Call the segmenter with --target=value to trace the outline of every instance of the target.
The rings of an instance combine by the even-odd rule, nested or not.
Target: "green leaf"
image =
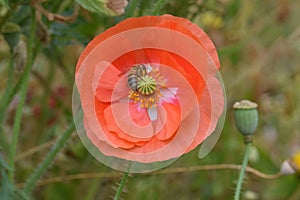
[[[17,199],[20,200],[30,200],[30,197],[26,194],[23,192],[19,190],[12,184],[7,175],[7,171],[4,170],[4,168],[1,169],[1,173],[0,192],[0,199],[3,200],[13,200]],[[0,159],[1,165],[5,167],[6,168],[8,168],[5,162]]]
[[[9,6],[8,0],[0,0],[0,5]]]
[[[2,157],[0,157],[0,169],[5,168],[5,169],[10,170],[10,168],[6,162],[4,161]]]
[[[1,186],[0,195],[0,199],[7,200],[13,200],[13,196],[14,186],[13,186],[8,178],[8,177],[4,169],[1,169]]]
[[[119,14],[115,12],[107,7],[108,0],[76,0],[81,6],[88,10],[92,12],[101,13],[111,16],[115,16]]]

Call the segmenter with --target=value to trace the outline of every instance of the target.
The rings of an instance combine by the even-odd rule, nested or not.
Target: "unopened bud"
[[[288,175],[296,173],[295,172],[294,168],[292,167],[290,162],[287,160],[285,160],[282,164],[281,166],[280,173],[284,175]]]
[[[237,128],[244,136],[248,136],[252,135],[255,131],[257,127],[258,123],[258,119],[257,104],[247,100],[243,100],[239,102],[236,102],[233,107],[234,109],[234,113],[235,123]]]
[[[21,39],[15,47],[13,51],[13,56],[14,60],[13,67],[14,65],[14,70],[19,73],[23,72],[27,61],[27,46],[24,40]]]
[[[286,160],[282,163],[280,173],[286,175],[293,174],[297,173],[300,174],[300,151],[298,151],[291,159],[287,160]]]
[[[128,1],[126,0],[96,0],[92,1],[88,0],[75,0],[86,9],[90,11],[99,13],[99,12],[112,16],[123,14],[125,12],[125,8],[128,4]]]
[[[125,8],[128,4],[128,1],[126,0],[109,0],[107,4],[107,7],[113,11],[118,14],[123,14],[125,12]]]
[[[19,38],[21,29],[20,28],[17,24],[9,22],[8,22],[4,24],[1,29],[1,33],[3,34],[4,38],[8,44],[11,50],[16,46],[19,41],[20,37]]]

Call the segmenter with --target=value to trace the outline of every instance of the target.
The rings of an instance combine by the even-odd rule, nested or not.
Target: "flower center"
[[[156,82],[153,77],[149,76],[150,75],[146,75],[144,76],[143,76],[139,78],[138,79],[137,85],[137,89],[140,93],[145,95],[149,95],[154,93],[156,89]]]
[[[135,103],[138,103],[141,108],[149,108],[156,107],[158,102],[159,102],[162,95],[160,91],[161,87],[165,87],[165,81],[162,75],[160,74],[158,69],[155,69],[151,67],[147,67],[147,71],[145,65],[139,65],[137,66],[142,66],[138,69],[136,65],[135,67],[134,65],[128,73],[128,86],[131,90],[129,92],[129,96],[128,94],[129,99]]]

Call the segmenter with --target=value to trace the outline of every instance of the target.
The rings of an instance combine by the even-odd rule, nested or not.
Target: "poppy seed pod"
[[[258,119],[257,104],[253,102],[247,100],[243,100],[239,102],[236,102],[233,107],[234,109],[234,113],[235,123],[237,128],[244,136],[248,136],[253,134],[257,127],[258,123]]]

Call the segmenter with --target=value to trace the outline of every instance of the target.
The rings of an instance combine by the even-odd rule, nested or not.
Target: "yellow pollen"
[[[137,88],[138,89],[129,91],[129,93],[128,98],[133,102],[137,104],[142,108],[149,108],[156,107],[159,102],[161,97],[163,96],[161,92],[160,91],[161,88],[165,88],[166,86],[164,77],[160,74],[158,69],[153,68],[151,72],[149,72],[144,75],[137,77]]]

